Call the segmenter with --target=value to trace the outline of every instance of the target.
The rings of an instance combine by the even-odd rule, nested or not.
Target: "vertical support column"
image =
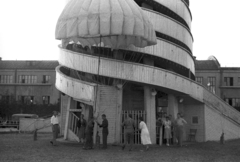
[[[70,97],[68,97],[68,101],[66,102],[68,102],[67,107],[66,120],[64,134],[64,139],[67,140],[67,137],[69,125],[70,115],[70,111],[72,103],[72,98]]]
[[[172,115],[172,120],[175,120],[177,117],[177,113],[179,112],[178,105],[178,101],[176,97],[174,95],[170,94],[168,96],[168,114]]]
[[[168,114],[172,115],[172,119],[170,120],[175,121],[177,117],[177,113],[179,112],[179,110],[178,100],[174,95],[170,94],[168,96]],[[174,144],[176,142],[175,133],[173,135],[173,140]]]
[[[123,90],[121,86],[122,85],[117,85],[117,105],[116,120],[116,137],[115,141],[116,143],[120,143],[121,141],[121,122],[122,106],[122,100]]]
[[[146,119],[147,119],[146,123],[150,133],[151,140],[153,144],[156,144],[156,112],[155,108],[156,110],[155,101],[155,96],[154,96],[151,94],[152,90],[149,86],[144,86],[144,106],[146,113]]]
[[[153,144],[156,144],[156,106],[155,95],[152,95],[152,88],[149,86],[144,86],[144,106],[146,113],[146,117],[147,119],[146,123],[150,133],[151,140]],[[150,58],[145,57],[143,60],[144,64],[149,65],[154,65],[154,60]]]
[[[120,143],[121,141],[121,122],[122,106],[122,99],[123,91],[122,86],[123,86],[121,82],[120,81],[115,79],[114,81],[114,85],[116,85],[117,91],[117,103],[116,120],[116,124],[115,129],[116,127],[115,131],[116,131],[115,137],[115,141],[116,143]],[[119,50],[114,50],[113,53],[113,58],[117,59],[118,60],[123,60],[123,53]]]
[[[60,131],[61,135],[65,135],[64,134],[66,119],[67,111],[68,107],[67,109],[68,101],[68,96],[66,95],[62,95],[62,94],[60,95],[61,99],[61,111],[60,109],[61,117],[60,126],[61,130]]]

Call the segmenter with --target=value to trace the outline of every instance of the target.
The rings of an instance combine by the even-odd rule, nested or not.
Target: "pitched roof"
[[[15,61],[5,60],[7,61],[3,60],[5,61],[0,61],[0,69],[53,69],[53,70],[59,65],[58,61],[39,61],[35,60],[27,61]]]
[[[220,65],[214,60],[196,60],[195,63],[195,69],[198,70],[216,70],[220,68]]]

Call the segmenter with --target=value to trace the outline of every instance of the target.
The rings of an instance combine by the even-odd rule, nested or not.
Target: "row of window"
[[[35,97],[33,96],[18,96],[18,100],[20,103],[27,104],[34,104],[35,102]],[[50,96],[42,96],[42,104],[50,104]]]
[[[35,97],[33,96],[18,96],[18,102],[19,102],[23,104],[33,104],[37,103],[35,101]],[[9,103],[11,99],[11,96],[1,95],[0,96],[0,101],[4,101],[8,103]],[[42,104],[50,104],[50,96],[42,96]]]
[[[13,81],[13,76],[9,75],[0,75],[0,83],[12,83]]]
[[[240,107],[240,98],[225,98],[224,100],[230,105],[233,107]]]
[[[213,93],[215,94],[216,90],[216,77],[208,77],[207,80],[207,86],[208,90],[209,90]],[[196,77],[196,81],[201,84],[204,85],[203,82],[203,77]]]
[[[37,83],[37,76],[31,75],[22,75],[18,76],[18,83]]]
[[[18,78],[18,83],[24,83],[28,84],[37,83],[37,76],[33,75],[19,75]],[[0,83],[13,83],[13,76],[11,75],[0,75]],[[43,75],[43,79],[42,83],[50,83],[50,78],[52,78],[48,75]]]
[[[226,86],[231,86],[238,85],[239,87],[240,83],[240,77],[238,77],[237,82],[237,84],[234,84],[234,78],[232,77],[224,77],[224,80],[223,85]],[[210,86],[212,85],[216,85],[216,78],[214,77],[208,77],[208,83],[207,81],[208,85],[207,83],[208,87],[210,84]],[[196,77],[196,81],[201,84],[203,85],[203,77]]]
[[[209,90],[214,93],[215,93],[216,89],[216,77],[208,77],[207,80],[207,84],[208,90]],[[224,98],[225,102],[226,102],[233,107],[240,107],[240,98]],[[233,83],[233,77],[224,77],[224,85],[227,86],[231,86],[235,85]],[[203,85],[203,77],[196,77],[196,81],[201,84]],[[238,77],[238,82],[240,86],[240,77]]]
[[[224,86],[237,86],[235,85],[239,86],[240,84],[240,78],[239,76],[237,80],[237,84],[235,83],[234,85],[234,77],[224,77]]]

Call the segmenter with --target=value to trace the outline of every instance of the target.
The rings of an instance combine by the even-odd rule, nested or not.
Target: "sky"
[[[64,7],[66,0],[0,0],[0,57],[4,60],[58,60],[58,49],[57,47],[60,41],[55,40],[55,31],[56,23]],[[239,8],[240,4],[240,0],[231,0],[227,1],[223,0],[210,0],[205,3],[199,0],[190,0],[190,8],[193,16],[192,23],[192,33],[194,38],[193,49],[193,55],[197,57],[198,60],[205,60],[212,55],[217,58],[222,67],[240,67],[240,50],[238,46],[240,46],[240,23],[239,18],[240,12]]]

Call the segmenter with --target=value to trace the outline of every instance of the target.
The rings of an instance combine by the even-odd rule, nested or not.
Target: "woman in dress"
[[[172,137],[171,132],[171,121],[170,121],[168,116],[167,115],[166,119],[163,124],[164,124],[164,139],[166,139],[166,145],[169,146],[169,141]]]
[[[141,141],[144,146],[146,146],[146,152],[149,148],[149,146],[151,143],[150,135],[147,127],[146,123],[144,122],[142,117],[139,118],[140,121],[139,128],[141,131]]]

